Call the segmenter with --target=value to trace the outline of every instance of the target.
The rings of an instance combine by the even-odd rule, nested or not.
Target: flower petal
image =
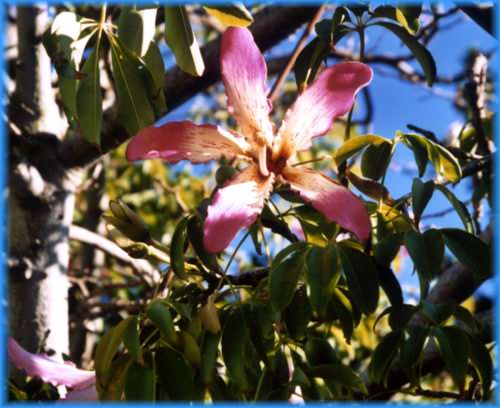
[[[205,249],[210,252],[215,253],[219,252],[226,248],[240,230],[251,225],[255,220],[262,209],[264,205],[264,200],[268,197],[272,187],[274,179],[273,174],[266,178],[261,177],[259,169],[256,165],[251,165],[226,183],[224,187],[217,191],[211,205],[208,208],[207,218],[204,222],[204,236],[203,241]]]
[[[359,90],[368,85],[372,78],[372,71],[370,67],[358,62],[347,62],[337,64],[323,71],[317,79],[297,99],[293,105],[287,112],[279,133],[281,140],[281,146],[280,151],[285,153],[288,158],[297,151],[308,149],[311,145],[311,139],[316,136],[321,136],[328,132],[336,118],[348,112],[353,105],[355,96]]]
[[[83,389],[73,390],[67,393],[64,399],[61,399],[61,402],[91,402],[98,401],[98,396],[97,391],[95,385],[91,386]]]
[[[353,194],[350,190],[322,174],[310,169],[302,167],[298,168],[286,167],[282,173],[283,178],[289,183],[292,189],[296,191],[315,208],[329,219],[337,223],[342,227],[354,233],[359,240],[365,240],[369,237],[371,230],[371,225],[369,215],[367,209],[362,201]]]
[[[139,132],[129,143],[127,147],[126,156],[129,161],[159,158],[171,163],[176,163],[182,160],[188,160],[194,163],[202,163],[225,156],[229,159],[244,153],[248,146],[244,139],[217,126],[209,125],[196,125],[188,121],[170,122],[158,127],[148,127]]]
[[[241,131],[249,142],[253,142],[253,135],[257,132],[261,132],[267,140],[270,147],[273,139],[273,128],[268,116],[272,106],[266,95],[266,88],[267,68],[264,59],[249,30],[245,28],[228,27],[223,36],[221,47],[221,73],[228,100],[228,109],[238,121],[241,127]]]
[[[70,363],[59,362],[52,359],[44,354],[34,354],[30,353],[24,349],[13,339],[9,337],[8,342],[8,354],[14,366],[18,368],[26,371],[27,375],[32,377],[37,376],[41,377],[45,382],[49,382],[56,386],[64,385],[71,387],[76,390],[84,389],[95,384],[95,372],[78,369]]]

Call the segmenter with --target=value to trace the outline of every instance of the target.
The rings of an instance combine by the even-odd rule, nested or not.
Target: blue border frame
[[[0,338],[3,345],[7,344],[8,319],[7,312],[7,270],[6,265],[7,241],[7,180],[7,166],[0,166],[0,190],[2,194],[0,201],[0,222],[3,232],[0,236],[0,249],[3,260],[0,278],[0,292],[2,296],[2,303],[0,313],[1,322],[0,329]],[[500,266],[500,240],[495,239],[496,223],[499,213],[500,200],[498,193],[500,186],[500,181],[495,177],[494,186],[494,209],[492,213],[492,218],[494,227],[493,236],[493,254],[494,280],[496,293],[500,293],[500,276],[496,273]],[[7,395],[6,391],[7,367],[6,349],[4,348],[0,354],[0,375],[2,387],[0,406],[12,406],[20,404],[6,401]],[[6,29],[5,22],[6,7],[17,5],[29,5],[35,2],[31,0],[2,0],[0,10],[0,32],[4,34]],[[5,126],[0,126],[0,156],[6,164],[8,159],[7,140],[7,134]],[[317,4],[322,2],[314,0],[276,0],[272,3],[279,5],[292,5]],[[495,301],[495,322],[494,329],[495,339],[500,339],[500,302]],[[500,31],[500,4],[496,3],[495,12],[495,34],[498,42]],[[200,403],[189,404],[185,403],[156,403],[156,405],[165,405],[171,407],[204,407],[207,405]],[[106,2],[110,4],[117,3],[123,4],[142,3],[151,3],[151,1],[143,0],[125,0],[119,1],[114,0]],[[394,4],[396,0],[373,0],[371,5]],[[455,1],[446,0],[439,2],[446,5],[453,4],[469,4],[473,1]],[[255,405],[272,407],[290,405],[287,403],[259,403]],[[335,402],[330,404],[346,406],[360,406],[359,402]],[[363,402],[372,407],[386,407],[394,402],[379,403]],[[235,407],[240,407],[242,403],[217,403],[212,406]],[[148,403],[124,403],[129,407],[147,407],[152,405]],[[497,141],[499,136],[500,122],[497,114],[495,124],[495,136]],[[69,407],[88,407],[90,403],[64,403]],[[23,402],[22,407],[40,407],[40,402]],[[165,0],[161,3],[177,3],[191,4],[194,2],[183,0],[179,1]],[[499,175],[500,163],[496,159],[493,164],[495,174]],[[419,3],[419,0],[400,0],[399,4],[410,4]],[[204,0],[203,4],[219,4],[225,1],[211,0]],[[488,407],[500,406],[500,401],[495,403],[482,403],[481,406]],[[453,407],[470,407],[472,403],[454,403]],[[4,81],[0,81],[0,98],[4,97]],[[51,4],[61,4],[65,1],[48,0],[42,3]],[[2,53],[0,57],[1,72],[4,72],[5,64]],[[0,49],[4,49],[4,35],[0,35]],[[494,378],[498,380],[498,353]],[[250,4],[261,3],[256,0],[244,1],[244,4]],[[346,3],[366,3],[366,1],[346,1]],[[498,55],[495,67],[497,71],[500,67]],[[79,4],[92,2],[78,0],[73,2]],[[331,403],[309,403],[307,405],[323,405]],[[495,77],[497,86],[500,73],[496,73]],[[442,404],[429,403],[425,406],[437,406]],[[495,102],[495,109],[498,113],[499,102]],[[125,405],[121,403],[103,403],[114,405]],[[430,0],[422,3],[434,3],[437,1]],[[421,405],[409,403],[407,405]]]

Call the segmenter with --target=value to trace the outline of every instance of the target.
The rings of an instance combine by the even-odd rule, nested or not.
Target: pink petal
[[[281,150],[289,157],[297,151],[309,149],[311,145],[311,138],[323,135],[328,132],[336,118],[348,112],[353,105],[355,96],[359,90],[368,85],[372,78],[372,71],[370,67],[358,62],[347,62],[337,64],[323,71],[317,79],[297,99],[293,105],[287,112],[279,132],[282,142]]]
[[[78,369],[70,363],[59,362],[52,359],[44,354],[33,354],[26,351],[13,339],[9,337],[8,342],[8,353],[13,365],[19,369],[25,370],[27,374],[32,377],[37,376],[41,377],[45,381],[57,386],[63,385],[71,387],[76,390],[84,389],[95,384],[95,372]]]
[[[148,127],[139,132],[129,143],[127,147],[126,156],[129,161],[159,158],[171,163],[176,163],[182,160],[188,160],[194,163],[200,163],[223,157],[230,159],[242,153],[247,146],[246,142],[236,134],[228,132],[217,126],[209,125],[196,125],[188,121],[170,122],[159,127]]]
[[[292,232],[299,240],[303,241],[307,240],[303,229],[298,219],[297,218],[293,218],[289,225],[290,229]]]
[[[60,401],[63,402],[76,402],[74,401],[83,402],[94,402],[98,401],[98,396],[97,391],[95,385],[91,386],[83,389],[73,390],[67,393],[66,397]]]
[[[337,223],[342,227],[354,233],[359,240],[365,240],[369,237],[371,230],[371,225],[368,212],[363,202],[358,198],[348,189],[322,174],[310,169],[302,167],[297,168],[287,167],[282,172],[283,178],[289,183],[292,189],[296,191],[317,210],[327,217],[328,219]]]
[[[253,135],[259,131],[263,133],[271,146],[273,138],[273,128],[268,116],[272,106],[266,95],[266,88],[267,68],[264,59],[249,30],[245,28],[239,28],[229,27],[223,35],[221,47],[221,73],[228,100],[228,110],[237,120],[241,127],[241,131],[249,141],[253,141]]]
[[[274,179],[274,174],[266,178],[261,177],[257,166],[251,165],[226,183],[224,187],[217,191],[211,205],[208,208],[208,212],[207,217],[204,223],[204,236],[203,241],[206,250],[213,253],[219,252],[226,248],[240,230],[249,226],[254,222],[264,205],[264,200],[268,197],[271,190]]]

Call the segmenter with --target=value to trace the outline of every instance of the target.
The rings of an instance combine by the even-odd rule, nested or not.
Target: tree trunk
[[[60,142],[58,138],[67,130],[67,123],[59,112],[51,82],[51,63],[41,43],[41,36],[48,25],[47,9],[39,7],[19,7],[17,11],[18,65],[15,75],[15,89],[9,107],[10,133],[8,230],[9,238],[9,319],[10,335],[31,352],[38,351],[42,345],[59,353],[68,353],[68,283],[67,270],[69,259],[69,247],[68,232],[73,218],[74,202],[74,183],[69,180],[66,170],[60,165],[56,153]]]

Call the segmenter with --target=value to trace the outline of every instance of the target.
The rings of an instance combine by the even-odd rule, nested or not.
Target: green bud
[[[146,223],[133,211],[124,203],[120,200],[110,200],[109,207],[113,215],[113,216],[106,215],[102,217],[108,222],[124,234],[125,236],[134,241],[149,244],[152,242],[152,238]]]

